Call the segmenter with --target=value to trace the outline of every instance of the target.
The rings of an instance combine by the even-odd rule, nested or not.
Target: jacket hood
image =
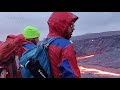
[[[15,38],[19,40],[20,45],[22,45],[28,43],[33,43],[25,39],[25,36],[24,38],[23,34],[14,35],[10,34],[12,35],[8,35],[6,39],[6,41],[10,39],[15,39]]]
[[[3,41],[0,41],[0,43],[3,43]]]
[[[48,21],[49,29],[49,33],[47,37],[51,37],[58,36],[64,37],[65,36],[65,32],[70,24],[73,22],[71,21],[75,22],[77,22],[75,21],[79,18],[77,16],[70,12],[53,12],[50,17]]]

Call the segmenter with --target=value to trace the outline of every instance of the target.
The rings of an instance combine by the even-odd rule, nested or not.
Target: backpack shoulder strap
[[[54,38],[50,38],[47,42],[45,38],[41,43],[40,44],[40,45],[35,48],[37,48],[36,53],[34,57],[36,57],[38,55],[39,51],[41,48],[41,47],[45,49],[47,49],[50,44],[55,40],[59,38],[62,38],[60,37],[52,37]],[[28,51],[29,51],[29,50],[28,49]]]
[[[54,38],[50,38],[44,45],[46,48],[55,40],[59,38],[62,38],[60,37],[52,37]]]

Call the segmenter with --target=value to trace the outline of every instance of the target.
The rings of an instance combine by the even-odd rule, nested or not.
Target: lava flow
[[[90,73],[99,75],[103,75],[114,76],[120,76],[120,74],[116,73],[108,72],[109,71],[104,71],[93,68],[87,68],[80,66],[79,66],[81,73],[82,74],[86,73]]]
[[[90,73],[94,74],[101,75],[113,76],[117,76],[118,77],[119,76],[120,78],[120,74],[118,73],[114,73],[106,71],[104,71],[94,68],[88,68],[81,66],[79,66],[79,67],[81,74]],[[77,60],[89,58],[94,56],[96,55],[89,55],[87,56],[83,56],[77,57]]]
[[[90,55],[86,56],[82,56],[76,58],[78,59],[76,60],[83,59],[95,56],[96,55]]]

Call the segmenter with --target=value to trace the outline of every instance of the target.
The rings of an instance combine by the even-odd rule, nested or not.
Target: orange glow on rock
[[[83,56],[77,57],[77,60],[82,59],[89,58],[94,56],[96,55],[90,55],[86,56]]]
[[[81,74],[83,74],[87,72],[95,74],[103,75],[116,76],[120,76],[120,74],[116,73],[109,72],[100,70],[93,68],[87,68],[80,66],[79,67]]]

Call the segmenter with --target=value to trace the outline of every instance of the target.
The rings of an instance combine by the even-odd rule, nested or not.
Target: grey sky
[[[24,28],[29,25],[35,26],[36,27],[40,29],[41,33],[40,41],[41,40],[48,35],[48,26],[47,21],[52,12],[0,12],[0,40],[5,40],[6,36],[9,34],[17,34],[21,33]],[[120,12],[74,12],[72,13],[76,14],[79,18],[75,24],[75,31],[73,32],[73,36],[81,35],[89,33],[94,33],[108,31],[115,31],[120,30]]]

